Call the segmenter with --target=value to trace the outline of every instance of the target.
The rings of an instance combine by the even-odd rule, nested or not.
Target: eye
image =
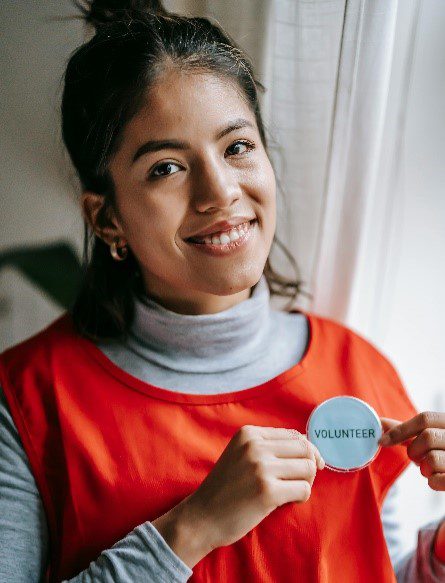
[[[232,144],[228,149],[236,147],[240,145],[246,146],[247,148],[246,150],[239,152],[235,152],[234,156],[235,155],[239,155],[244,154],[254,149],[255,148],[255,144],[254,143],[247,140],[238,140]]]
[[[171,162],[165,162],[167,163],[160,164],[154,167],[153,171],[148,175],[151,177],[158,178],[164,176],[168,176],[175,173],[176,172],[172,172],[168,171],[170,168],[175,166],[179,168],[179,166],[178,165]],[[166,169],[168,173],[164,173],[158,174],[157,171],[161,169]]]

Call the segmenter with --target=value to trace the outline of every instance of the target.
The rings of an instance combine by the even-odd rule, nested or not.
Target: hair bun
[[[76,0],[75,4],[81,10],[84,20],[98,31],[101,27],[106,27],[116,22],[129,21],[139,16],[156,15],[162,15],[166,16],[170,13],[163,7],[161,0],[83,0],[83,4]]]

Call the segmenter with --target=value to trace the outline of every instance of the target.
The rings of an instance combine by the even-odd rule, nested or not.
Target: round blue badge
[[[381,447],[378,442],[382,434],[382,426],[378,415],[372,407],[362,400],[354,397],[346,396],[337,396],[324,401],[313,410],[308,420],[306,429],[307,439],[315,445],[326,462],[326,467],[336,471],[354,471],[364,468],[375,458]]]

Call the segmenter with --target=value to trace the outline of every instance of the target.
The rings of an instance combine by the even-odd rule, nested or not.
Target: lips
[[[239,216],[229,220],[225,220],[217,222],[205,229],[185,239],[186,241],[198,238],[202,238],[206,236],[210,236],[217,233],[229,231],[233,228],[237,227],[241,224],[249,222],[252,223],[256,219],[255,217]]]
[[[201,236],[196,235],[192,237],[185,239],[186,242],[199,243],[203,243],[205,237],[211,237],[217,233],[228,233],[230,230],[235,229],[240,225],[244,225],[248,223],[252,225],[256,222],[256,218],[249,220],[245,220],[241,222],[236,225],[232,225],[225,229],[221,229],[205,234],[207,235],[199,235]]]

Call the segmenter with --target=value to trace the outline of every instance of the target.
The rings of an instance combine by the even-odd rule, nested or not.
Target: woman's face
[[[166,308],[183,314],[206,314],[224,310],[249,297],[251,288],[260,279],[271,247],[276,225],[276,187],[273,169],[261,141],[255,118],[234,84],[209,74],[183,73],[174,70],[164,74],[148,94],[145,104],[124,129],[122,142],[109,167],[115,185],[116,199],[116,212],[113,216],[113,228],[101,230],[101,236],[110,244],[117,235],[131,248],[139,264],[146,293]],[[216,255],[205,252],[202,245],[191,244],[186,239],[211,227],[214,223],[236,217],[256,218],[246,242],[234,250]],[[94,193],[84,193],[83,204],[87,209],[89,197]],[[183,145],[152,143],[159,142],[179,142]]]

